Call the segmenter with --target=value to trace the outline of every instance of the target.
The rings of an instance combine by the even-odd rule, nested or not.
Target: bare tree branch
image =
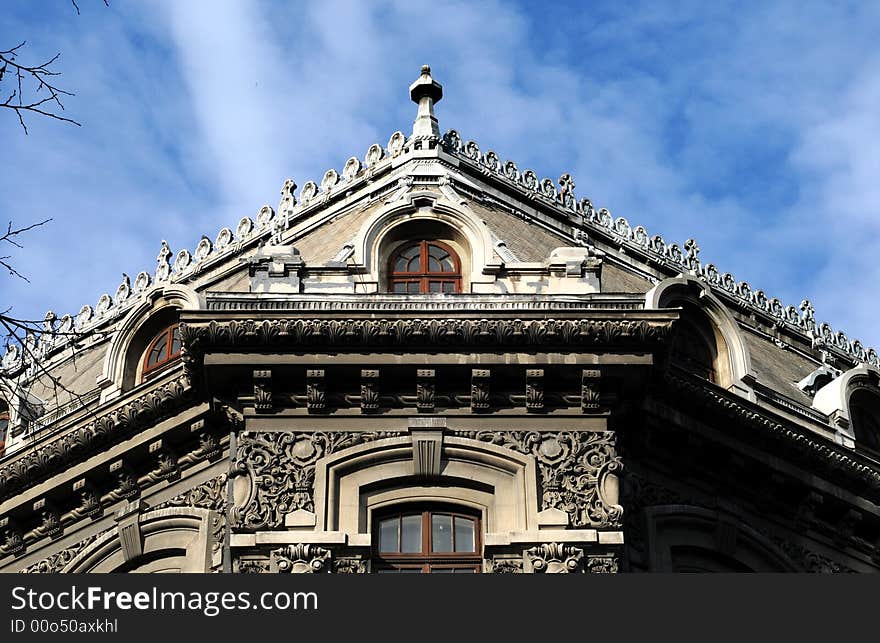
[[[9,220],[7,231],[2,235],[0,235],[0,242],[6,242],[18,248],[24,248],[21,244],[16,241],[15,237],[23,233],[50,222],[53,219],[49,218],[20,228],[13,228],[13,222]],[[19,272],[7,261],[12,258],[10,254],[5,256],[0,256],[0,266],[9,272],[10,275],[18,277],[29,283],[29,279]]]
[[[8,50],[0,51],[0,97],[7,92],[2,89],[2,82],[7,75],[11,75],[16,86],[0,105],[15,112],[25,133],[29,134],[24,119],[24,113],[34,113],[79,126],[80,123],[59,113],[64,111],[62,96],[73,96],[74,94],[58,87],[53,78],[61,73],[53,70],[49,67],[59,59],[60,53],[39,65],[26,65],[18,62],[17,58],[26,41],[22,42]],[[25,99],[25,89],[28,83],[37,85],[31,90],[34,95]]]

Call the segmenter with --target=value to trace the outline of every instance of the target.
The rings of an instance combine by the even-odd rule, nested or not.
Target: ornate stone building
[[[155,271],[143,271],[74,316],[47,315],[45,333],[7,351],[2,370],[4,450],[0,462],[0,569],[8,572],[169,571],[361,573],[380,572],[605,573],[623,571],[877,571],[880,530],[880,364],[877,353],[815,321],[809,301],[788,307],[702,260],[693,239],[679,247],[577,197],[571,176],[543,180],[450,131],[441,137],[433,110],[443,91],[426,66],[409,91],[419,110],[409,137],[400,131],[312,183],[284,182],[280,203],[175,253],[163,242]]]

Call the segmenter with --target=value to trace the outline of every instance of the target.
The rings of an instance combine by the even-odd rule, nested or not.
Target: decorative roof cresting
[[[570,174],[563,174],[556,182],[546,177],[542,181],[532,169],[521,170],[513,160],[504,161],[492,150],[483,153],[475,140],[463,141],[457,130],[449,130],[442,138],[433,105],[443,98],[442,85],[432,78],[430,66],[424,65],[418,78],[409,86],[410,98],[419,105],[411,138],[395,131],[385,148],[378,144],[369,146],[363,164],[355,157],[349,158],[340,175],[334,168],[325,172],[319,187],[313,180],[303,184],[298,200],[294,193],[298,185],[291,179],[285,180],[277,213],[268,205],[261,208],[255,218],[243,216],[234,231],[227,227],[221,229],[213,243],[204,234],[192,254],[187,248],[174,253],[163,239],[154,274],[141,270],[132,283],[125,274],[113,297],[104,292],[95,306],[83,305],[75,316],[65,315],[60,318],[60,333],[30,334],[24,346],[8,345],[0,361],[0,374],[15,373],[24,361],[31,364],[24,377],[29,378],[37,372],[31,365],[34,360],[41,361],[51,353],[72,343],[77,334],[117,319],[152,290],[170,282],[189,280],[211,264],[239,251],[243,244],[272,236],[276,243],[292,222],[306,213],[320,208],[332,194],[343,194],[342,185],[349,189],[357,183],[369,184],[384,161],[412,150],[438,149],[478,167],[486,178],[493,177],[515,187],[523,196],[552,206],[564,214],[576,243],[588,244],[588,233],[600,233],[620,245],[643,253],[668,268],[693,275],[709,284],[714,291],[742,305],[770,316],[776,324],[804,334],[821,350],[823,360],[831,353],[843,358],[880,367],[880,353],[815,319],[813,307],[807,299],[798,306],[786,306],[726,272],[722,273],[714,264],[701,262],[698,244],[690,238],[683,246],[675,243],[667,244],[661,235],[650,236],[643,226],[632,227],[625,217],[614,217],[607,208],[596,209],[588,198],[575,198],[575,183]]]

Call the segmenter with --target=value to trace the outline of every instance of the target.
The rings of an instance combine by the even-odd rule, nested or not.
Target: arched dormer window
[[[402,294],[437,293],[461,293],[461,263],[457,254],[448,244],[434,240],[422,240],[420,241],[409,241],[397,247],[391,255],[388,270],[390,292]]]
[[[698,308],[686,302],[679,304],[683,309],[682,317],[678,323],[678,329],[671,348],[671,359],[674,364],[695,375],[711,382],[718,382],[717,366],[718,362],[718,345],[716,341],[715,332],[710,322]]]
[[[858,389],[852,393],[849,403],[850,419],[855,438],[856,444],[880,452],[880,395],[866,389]]]
[[[176,323],[159,332],[149,344],[145,353],[142,372],[144,381],[162,370],[180,356],[181,346],[179,327]]]

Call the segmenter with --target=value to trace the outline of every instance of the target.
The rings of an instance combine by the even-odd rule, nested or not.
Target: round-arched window
[[[849,403],[852,427],[855,438],[857,444],[880,452],[880,395],[866,389],[859,389],[852,393]]]
[[[149,344],[145,354],[143,365],[143,377],[146,379],[157,373],[180,356],[181,344],[179,326],[175,324],[160,331]]]
[[[710,323],[699,310],[692,306],[683,303],[683,314],[678,323],[679,327],[673,340],[671,351],[671,358],[673,363],[701,378],[713,382],[717,382],[716,366],[718,355],[718,349]]]
[[[374,519],[374,570],[378,573],[479,573],[481,569],[481,538],[479,516],[461,507],[409,505],[378,514]]]
[[[390,285],[390,292],[404,294],[435,293],[461,293],[461,263],[457,254],[450,246],[442,242],[433,240],[422,240],[405,242],[392,253],[389,265]]]

